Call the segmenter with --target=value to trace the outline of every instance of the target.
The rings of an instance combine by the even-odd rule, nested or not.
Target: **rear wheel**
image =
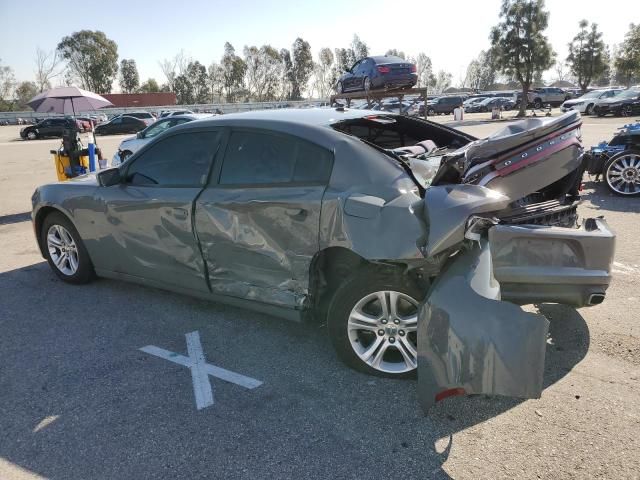
[[[538,98],[534,100],[534,104],[533,104],[535,109],[541,109],[543,105],[541,99]]]
[[[605,180],[608,187],[614,194],[625,196],[636,196],[640,195],[640,151],[636,150],[628,150],[618,153],[609,159],[604,166]]]
[[[419,301],[425,294],[413,284],[405,274],[391,270],[377,271],[370,268],[366,268],[352,274],[337,290],[330,304],[328,312],[328,326],[330,338],[339,357],[351,368],[372,375],[396,378],[414,377],[417,366],[417,317]]]
[[[69,219],[59,212],[48,214],[44,221],[41,230],[41,243],[45,248],[46,258],[54,273],[65,282],[80,284],[89,282],[94,276],[93,266],[85,247],[77,231]]]
[[[427,114],[431,116],[435,115],[435,113],[436,113],[434,108],[428,108],[427,113]]]
[[[365,92],[369,92],[371,89],[371,82],[369,78],[370,77],[365,77],[364,80],[363,85]]]
[[[340,94],[344,93],[344,89],[343,84],[341,81],[338,81],[336,85],[336,91],[339,95]]]
[[[630,105],[624,105],[621,109],[621,116],[632,116],[633,112],[632,106]]]

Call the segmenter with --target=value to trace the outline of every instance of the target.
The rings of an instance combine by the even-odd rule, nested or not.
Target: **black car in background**
[[[455,108],[463,104],[465,98],[461,96],[444,96],[435,99],[427,103],[427,115],[444,114],[451,114]]]
[[[356,62],[351,69],[344,73],[338,80],[336,86],[336,93],[341,93],[357,91],[367,91],[375,89],[389,88],[412,87],[417,83],[416,65],[399,57],[393,56],[375,56],[364,58]]]
[[[503,110],[508,110],[512,109],[515,105],[512,98],[498,97],[490,97],[477,102],[465,107],[465,112],[469,113],[480,112],[487,112],[492,110],[494,106],[499,108]]]
[[[631,88],[627,90],[623,91],[612,97],[600,100],[594,105],[593,112],[598,116],[604,116],[608,114],[612,114],[615,116],[629,116],[640,113],[640,89]]]
[[[95,127],[95,134],[100,135],[117,134],[136,133],[146,128],[147,124],[141,119],[134,117],[124,115],[126,116],[119,116],[112,119],[108,122],[100,124]]]
[[[34,140],[39,138],[54,137],[62,137],[65,129],[76,129],[80,131],[83,131],[78,122],[71,118],[48,118],[26,127],[19,132],[22,139]]]

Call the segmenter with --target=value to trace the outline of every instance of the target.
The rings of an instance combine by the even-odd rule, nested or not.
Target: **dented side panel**
[[[205,189],[196,202],[195,215],[196,228],[207,267],[210,286],[214,293],[227,295],[290,307],[301,307],[307,295],[310,263],[318,250],[318,239],[321,205],[325,186],[274,186],[268,187],[234,188],[214,187]]]
[[[434,283],[419,311],[418,324],[418,373],[419,399],[424,411],[428,410],[437,400],[453,393],[506,395],[524,398],[537,398],[541,395],[548,321],[542,316],[525,312],[515,304],[500,301],[499,285],[493,277],[490,251],[487,241],[481,245],[458,255]]]

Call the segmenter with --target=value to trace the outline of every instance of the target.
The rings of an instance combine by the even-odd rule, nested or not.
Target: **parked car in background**
[[[184,109],[182,110],[166,110],[161,112],[159,118],[163,118],[172,116],[194,114],[194,112],[190,110]]]
[[[470,97],[463,102],[463,107],[465,110],[465,112],[467,112],[469,107],[473,106],[475,104],[479,103],[483,101],[489,97]]]
[[[189,115],[176,115],[162,118],[157,121],[143,130],[137,132],[136,136],[124,139],[119,146],[117,151],[112,159],[111,166],[118,166],[154,138],[165,131],[175,126],[195,120],[203,118],[207,118],[213,116],[210,114],[191,114]]]
[[[623,91],[612,97],[598,100],[593,108],[593,113],[600,117],[608,114],[612,114],[615,116],[629,116],[640,113],[640,89],[631,88]]]
[[[528,92],[528,105],[536,109],[541,109],[544,105],[559,106],[571,97],[564,89],[555,87],[540,87]],[[516,92],[513,96],[514,103],[520,106],[520,100],[522,97],[522,92]]]
[[[486,112],[491,111],[495,106],[503,110],[509,110],[513,108],[515,104],[512,98],[500,97],[490,97],[470,105],[469,108],[465,107],[465,112],[469,113],[480,112]]]
[[[20,132],[21,138],[31,140],[49,137],[62,137],[65,129],[75,129],[81,132],[85,132],[85,124],[82,122],[68,117],[66,118],[51,118],[45,119],[33,125],[30,125],[24,128]]]
[[[136,282],[299,320],[306,319],[324,323],[338,356],[350,367],[373,375],[400,378],[418,374],[418,396],[425,410],[440,399],[459,394],[499,394],[538,399],[542,392],[549,321],[543,316],[523,311],[518,304],[558,303],[581,307],[603,303],[610,280],[616,238],[602,218],[589,218],[578,228],[577,212],[583,168],[579,113],[573,111],[556,118],[525,120],[482,140],[440,124],[406,116],[351,109],[320,109],[258,110],[178,125],[151,141],[120,166],[76,179],[39,186],[31,196],[33,227],[40,251],[59,280],[74,284],[86,283],[96,276]],[[420,164],[433,151],[438,167],[426,178]]]
[[[591,114],[596,103],[600,100],[608,99],[613,97],[621,91],[621,89],[601,89],[597,90],[592,90],[577,98],[568,100],[563,103],[561,107],[561,112],[566,112],[570,110],[576,110],[587,115]]]
[[[112,118],[116,118],[124,116],[133,117],[137,118],[141,120],[148,126],[156,121],[156,117],[152,113],[144,111],[140,111],[138,112],[127,112],[123,114],[118,115]]]
[[[129,133],[136,133],[144,129],[149,125],[142,120],[132,116],[118,116],[105,123],[101,123],[95,127],[94,131],[96,135],[122,134]]]
[[[364,58],[356,62],[350,70],[342,75],[338,80],[336,86],[336,93],[342,93],[360,91],[367,91],[377,89],[388,88],[411,87],[417,83],[416,65],[397,56],[374,56]]]
[[[427,115],[444,114],[451,114],[455,108],[463,104],[464,100],[463,96],[443,96],[435,99],[431,101],[427,102]]]
[[[382,111],[408,115],[418,115],[419,110],[419,106],[417,102],[411,102],[404,99],[401,103],[396,99],[384,101],[382,105],[375,105],[370,109],[376,111]]]
[[[635,122],[620,127],[611,140],[601,142],[584,153],[586,171],[591,175],[596,175],[596,180],[603,174],[607,186],[612,192],[619,195],[640,197],[640,122]]]

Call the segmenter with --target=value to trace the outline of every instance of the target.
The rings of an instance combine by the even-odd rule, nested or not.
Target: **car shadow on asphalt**
[[[590,176],[586,175],[583,184],[584,190],[580,193],[582,201],[589,202],[591,207],[597,210],[621,212],[631,212],[640,213],[640,202],[637,201],[639,197],[628,197],[612,193],[606,185],[605,181],[601,176],[598,182],[595,180],[595,176]]]
[[[52,478],[197,477],[214,468],[222,478],[336,478],[391,477],[401,469],[410,478],[450,478],[445,469],[457,433],[500,415],[521,404],[522,400],[481,395],[446,399],[425,415],[418,407],[416,381],[378,379],[349,370],[335,358],[325,328],[317,324],[297,324],[240,309],[116,281],[99,280],[83,287],[60,283],[44,262],[0,274],[0,289],[7,294],[0,308],[0,351],[4,357],[0,377],[0,401],[5,407],[0,419],[0,458],[37,474]],[[216,405],[197,412],[188,369],[138,351],[149,343],[184,355],[186,349],[184,333],[198,329],[208,361],[263,381],[263,386],[249,392],[214,380]],[[551,320],[544,381],[545,389],[564,377],[586,355],[589,347],[589,332],[583,317],[574,309],[557,305],[540,305],[537,310]]]
[[[31,212],[29,211],[27,212],[23,212],[21,213],[4,215],[0,216],[0,225],[6,225],[24,222],[31,220]]]

